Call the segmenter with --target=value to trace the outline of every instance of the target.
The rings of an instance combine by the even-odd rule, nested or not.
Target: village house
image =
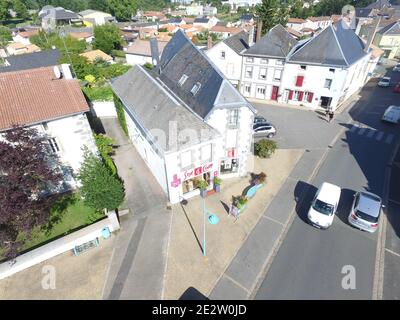
[[[91,63],[92,63],[98,60],[102,60],[110,64],[111,64],[115,63],[112,57],[109,55],[98,49],[90,51],[88,51],[81,54],[79,55],[83,57],[84,57]]]
[[[55,30],[57,26],[72,25],[82,25],[83,23],[82,18],[76,13],[70,10],[67,10],[61,7],[55,7],[48,5],[45,6],[39,11],[38,16],[41,20],[42,28],[45,30]]]
[[[276,25],[265,35],[252,46],[248,49],[241,53],[243,56],[241,82],[241,91],[244,96],[254,98],[265,100],[278,100],[278,95],[286,57],[297,42],[282,25]]]
[[[81,148],[85,145],[92,151],[96,151],[96,147],[86,114],[90,109],[76,79],[73,79],[69,65],[63,65],[59,67],[45,67],[21,71],[0,73],[0,124],[0,133],[9,130],[15,125],[32,127],[38,130],[40,134],[44,135],[48,142],[49,151],[60,158],[65,181],[71,188],[77,185],[73,176],[79,169],[83,160],[83,152]]]
[[[219,38],[224,39],[225,39],[240,32],[241,30],[241,28],[233,27],[222,26],[217,24],[218,25],[213,26],[209,31],[212,33],[215,33]]]
[[[89,44],[93,42],[94,38],[94,34],[86,31],[72,31],[74,32],[69,32],[69,34],[71,37],[80,41],[84,41]]]
[[[9,56],[10,57],[5,57],[3,66],[0,66],[0,73],[5,72],[11,72],[25,70],[57,65],[61,55],[58,49],[49,49],[51,50],[46,50],[28,54]]]
[[[289,104],[302,105],[312,108],[330,108],[334,110],[349,97],[364,85],[370,68],[375,69],[369,63],[371,56],[364,43],[351,29],[346,28],[340,20],[335,26],[331,25],[312,38],[301,42],[291,50],[286,59],[280,88],[278,101]]]
[[[81,17],[85,26],[90,27],[98,26],[99,25],[103,25],[107,23],[111,23],[116,22],[116,19],[111,14],[95,10],[94,10],[88,9],[90,10],[85,10],[78,13]]]
[[[249,48],[249,34],[244,31],[242,31],[224,40],[219,42],[206,52],[207,55],[210,59],[219,69],[229,81],[233,84],[237,86],[240,82],[242,73],[242,65],[243,57],[241,53]]]
[[[295,18],[289,18],[287,23],[287,27],[289,27],[298,32],[299,32],[304,28],[306,27],[307,22],[305,19]]]
[[[144,40],[136,39],[131,45],[124,49],[126,56],[126,62],[131,65],[142,65],[146,63],[153,64],[150,42],[149,40]],[[161,55],[164,49],[168,42],[157,41],[159,55]]]
[[[400,22],[396,21],[384,27],[378,31],[376,33],[373,43],[381,48],[384,52],[383,57],[388,59],[399,58],[400,56]]]
[[[33,44],[24,44],[17,42],[12,42],[14,43],[9,43],[6,48],[7,53],[11,56],[14,55],[28,54],[29,53],[38,52],[42,50],[37,46]]]
[[[31,44],[30,39],[33,35],[35,35],[39,34],[39,29],[30,29],[32,30],[17,31],[17,32],[13,34],[13,41],[19,43],[26,45],[27,45]]]
[[[208,59],[206,55],[194,46],[182,31],[178,30],[165,48],[155,70],[150,71],[137,65],[119,78],[112,80],[112,89],[119,98],[124,111],[130,139],[169,198],[171,203],[177,203],[200,193],[198,182],[204,180],[209,184],[208,189],[212,189],[214,176],[219,176],[223,179],[247,174],[247,159],[250,153],[254,109]]]

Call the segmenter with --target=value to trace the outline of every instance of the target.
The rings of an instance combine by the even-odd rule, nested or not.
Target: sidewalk
[[[314,150],[309,152],[305,152],[294,168],[265,211],[263,211],[262,217],[251,232],[230,264],[221,277],[209,296],[211,300],[222,299],[249,299],[263,274],[266,267],[271,260],[275,253],[276,248],[282,241],[286,230],[292,221],[295,202],[293,201],[298,195],[300,198],[296,200],[301,202],[301,195],[305,193],[301,188],[302,181],[308,181],[309,178],[325,150]]]
[[[211,212],[217,215],[220,220],[217,225],[212,225],[206,222],[206,258],[202,254],[203,238],[203,198],[197,197],[189,200],[186,206],[177,205],[173,206],[173,214],[167,266],[165,289],[165,299],[179,299],[184,292],[191,287],[196,289],[207,296],[215,285],[257,223],[260,219],[267,205],[271,202],[302,155],[304,150],[279,150],[269,159],[255,158],[255,174],[264,171],[267,175],[267,182],[248,203],[247,207],[236,222],[233,216],[228,216],[227,210],[231,203],[231,197],[240,195],[249,184],[250,177],[229,179],[222,183],[221,193],[208,196],[205,200],[205,206]],[[256,246],[260,248],[273,243],[270,235],[277,235],[282,228],[281,222],[274,222],[274,218],[268,218],[272,228],[267,229]]]
[[[114,139],[119,146],[116,151],[114,158],[120,176],[124,181],[126,200],[123,207],[129,208],[130,213],[121,217],[121,229],[116,237],[111,263],[109,267],[103,292],[103,299],[161,299],[164,285],[164,277],[171,217],[172,213],[166,209],[167,198],[145,163],[128,139],[122,132],[117,119],[102,119],[103,125],[108,136]]]

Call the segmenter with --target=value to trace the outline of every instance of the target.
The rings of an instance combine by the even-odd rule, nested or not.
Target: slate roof
[[[254,16],[251,14],[244,14],[246,15],[242,15],[240,18],[240,20],[249,21],[252,19],[254,19]]]
[[[283,26],[279,24],[275,26],[255,44],[242,54],[252,56],[252,55],[269,57],[284,58],[288,55],[291,50],[297,43],[297,42]]]
[[[37,68],[57,65],[60,57],[60,52],[56,49],[49,50],[27,54],[11,56],[6,58],[10,66],[0,67],[0,73],[17,71]]]
[[[400,23],[398,22],[394,22],[379,30],[378,33],[385,35],[400,35]]]
[[[181,150],[197,143],[208,141],[219,136],[218,132],[195,115],[177,99],[170,93],[168,89],[164,86],[146,70],[140,66],[136,66],[121,76],[113,80],[111,85],[114,91],[124,104],[131,116],[139,121],[139,127],[142,127],[142,133],[150,139],[154,139],[154,136],[149,136],[146,132],[160,130],[165,134],[165,141],[158,141],[157,146],[164,152]],[[187,137],[183,134],[179,134],[185,130],[195,130],[197,134],[197,139],[191,139],[183,141],[178,136]],[[177,125],[176,130],[170,130],[170,124]]]
[[[246,31],[242,31],[230,37],[229,37],[223,41],[226,45],[239,54],[244,50],[248,49],[249,47],[248,43],[249,41],[249,35]]]
[[[373,9],[374,8],[356,8],[355,11],[356,17],[359,18],[364,18],[369,17],[369,16],[371,13]]]
[[[79,15],[71,10],[67,10],[61,7],[56,7],[58,8],[51,8],[44,10],[42,8],[43,12],[40,16],[42,18],[49,17],[57,20],[70,19],[79,19]]]
[[[83,113],[89,111],[89,107],[81,90],[77,80],[55,79],[53,67],[45,67],[31,70],[27,70],[5,73],[0,73],[0,130],[5,130],[10,128],[14,125],[29,125],[51,120],[75,114]]]
[[[204,18],[195,18],[193,23],[207,23],[210,21],[208,20],[210,19],[206,18],[202,17]]]
[[[331,25],[312,38],[308,41],[294,49],[286,61],[293,62],[306,63],[318,65],[339,66],[348,67],[367,54],[364,51],[365,46],[362,40],[355,34],[353,30],[343,28],[342,23],[338,22],[335,26]]]
[[[377,0],[376,2],[372,3],[365,8],[380,9],[381,9],[385,6],[390,7],[391,5],[389,1],[387,0]]]

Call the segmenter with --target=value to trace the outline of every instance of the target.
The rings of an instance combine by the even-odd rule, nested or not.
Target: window
[[[274,80],[277,81],[281,80],[282,70],[283,69],[275,69],[274,74]]]
[[[60,152],[60,149],[57,142],[55,138],[52,138],[48,139],[48,140],[52,153],[56,153]]]
[[[264,95],[265,93],[265,89],[266,91],[265,87],[257,87],[257,93],[260,94]]]
[[[225,56],[225,51],[221,51],[221,59],[225,59],[226,55]]]
[[[239,111],[238,109],[234,109],[229,111],[229,117],[228,124],[232,126],[236,126],[238,123],[238,117]]]
[[[253,68],[251,67],[246,67],[245,72],[245,77],[248,78],[252,78]]]
[[[331,88],[332,80],[333,79],[325,79],[324,89],[325,88],[331,89],[329,88]]]
[[[300,68],[300,69],[305,70],[306,70],[307,67],[305,65],[301,65]]]
[[[47,122],[43,122],[42,125],[44,130],[47,131],[48,130],[48,126]]]
[[[303,84],[304,76],[298,76],[297,75],[295,84],[297,87],[301,87]]]
[[[295,91],[294,94],[294,100],[297,101],[302,101],[304,93],[305,92],[299,91]]]
[[[208,145],[201,147],[201,161],[205,162],[207,161],[211,161],[212,157],[212,146],[213,145],[209,144]]]
[[[245,93],[246,93],[250,94],[251,90],[251,85],[247,84],[243,87],[245,88]]]
[[[334,68],[330,68],[329,71],[330,72],[334,73],[335,71],[335,69]]]
[[[310,103],[312,102],[314,93],[310,92],[305,92],[305,100]]]
[[[183,74],[178,83],[179,86],[182,87],[184,83],[185,83],[188,78],[188,76],[184,74]]]
[[[201,87],[201,85],[198,81],[192,88],[190,92],[191,92],[194,97],[200,89]]]
[[[259,75],[259,79],[265,80],[266,78],[267,73],[267,69],[265,68],[260,68]]]
[[[184,168],[190,167],[192,163],[192,158],[191,151],[185,151],[187,152],[182,152],[180,156],[181,160],[181,167]]]
[[[261,64],[268,64],[268,59],[264,58],[261,59]]]
[[[246,58],[246,62],[253,63],[254,62],[254,58],[248,57]]]
[[[283,60],[276,60],[275,64],[278,65],[283,65],[284,64]]]

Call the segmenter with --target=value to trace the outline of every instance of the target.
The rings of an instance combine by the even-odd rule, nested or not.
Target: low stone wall
[[[99,118],[113,117],[117,117],[115,106],[113,101],[95,101],[91,103],[92,110],[95,116]]]
[[[19,256],[11,263],[8,261],[0,264],[0,279],[3,279],[32,266],[40,263],[53,257],[68,251],[72,250],[77,246],[100,237],[102,237],[102,230],[107,227],[110,232],[117,231],[120,227],[116,212],[112,211],[107,214],[107,218],[104,219],[70,234],[46,244]]]

